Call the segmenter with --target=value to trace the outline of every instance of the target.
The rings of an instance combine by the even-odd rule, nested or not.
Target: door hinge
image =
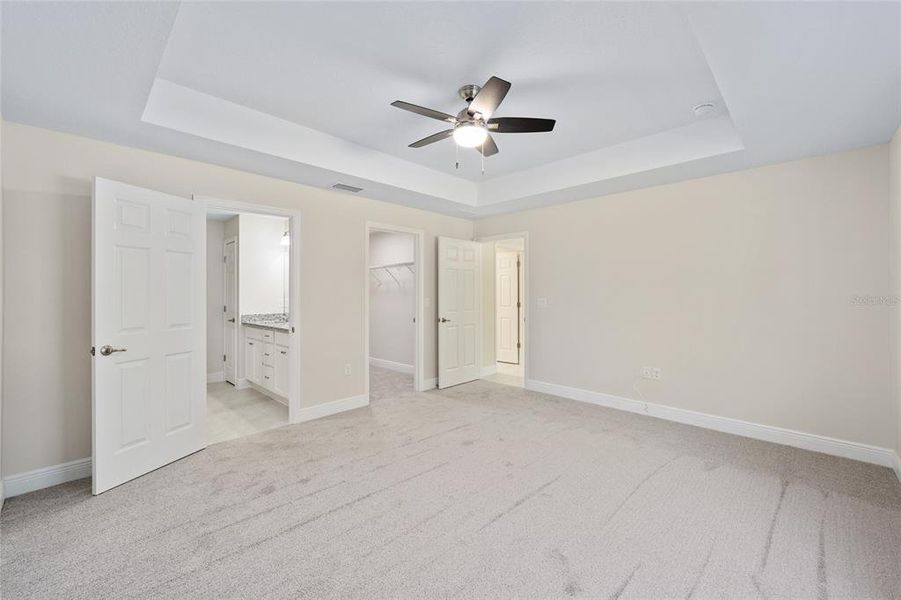
[[[521,306],[521,302],[519,301],[517,301],[517,308],[520,308]]]
[[[225,256],[223,256],[223,263],[226,263],[227,261],[227,257]]]
[[[91,356],[95,356],[95,347],[93,346],[91,346],[90,351]]]
[[[226,362],[227,361],[227,357],[224,353],[223,355],[223,362]]]
[[[517,342],[517,348],[519,349],[521,347],[521,343],[519,342]]]
[[[521,266],[521,264],[519,260],[517,260],[516,266],[519,267]]]
[[[227,312],[227,308],[224,304],[223,309],[223,313]]]

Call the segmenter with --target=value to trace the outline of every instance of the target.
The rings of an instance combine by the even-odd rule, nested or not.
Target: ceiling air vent
[[[340,183],[332,185],[332,188],[353,193],[357,193],[363,190],[362,188]]]

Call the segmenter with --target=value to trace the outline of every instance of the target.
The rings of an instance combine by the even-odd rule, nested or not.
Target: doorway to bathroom
[[[250,435],[289,424],[291,372],[300,367],[291,350],[292,321],[291,316],[291,218],[283,216],[231,209],[211,208],[207,212],[207,443],[212,444]]]

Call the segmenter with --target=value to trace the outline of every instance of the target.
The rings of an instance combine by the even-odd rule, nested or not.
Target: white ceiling
[[[705,60],[679,8],[674,5],[564,3],[524,5],[509,2],[463,7],[454,3],[412,6],[405,3],[347,5],[341,3],[183,4],[170,35],[157,77],[404,159],[473,180],[482,179],[477,152],[463,152],[461,170],[454,171],[455,146],[450,140],[420,149],[407,148],[410,142],[447,128],[446,124],[389,107],[391,101],[401,99],[456,115],[465,105],[456,92],[463,83],[481,84],[494,74],[514,83],[497,116],[555,117],[559,123],[552,135],[496,135],[501,152],[487,162],[487,177],[509,173],[691,123],[695,119],[691,107],[705,100],[723,104]]]
[[[362,195],[457,215],[478,216],[592,196],[887,141],[899,123],[899,5],[895,3],[526,3],[504,2],[413,3],[28,3],[3,4],[2,75],[3,118],[197,159],[323,187],[340,181],[365,188]],[[464,83],[482,83],[494,74],[514,83],[497,115],[549,117],[559,120],[552,134],[496,135],[501,153],[485,160],[484,176],[476,152],[460,150],[461,170],[454,169],[455,147],[449,140],[415,151],[406,144],[443,128],[442,123],[389,107],[396,98],[455,114],[463,105],[455,90]],[[697,120],[690,107],[710,100],[718,107],[714,115]]]

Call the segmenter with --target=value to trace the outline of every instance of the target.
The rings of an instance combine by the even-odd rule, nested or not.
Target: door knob
[[[452,320],[441,317],[439,320],[440,323],[444,323],[449,322]]]
[[[229,321],[227,322],[233,323],[237,322],[235,318],[231,318],[227,320]]]
[[[100,348],[100,354],[103,356],[108,356],[114,353],[119,352],[124,352],[128,350],[125,348],[114,348],[109,345],[105,345]]]

